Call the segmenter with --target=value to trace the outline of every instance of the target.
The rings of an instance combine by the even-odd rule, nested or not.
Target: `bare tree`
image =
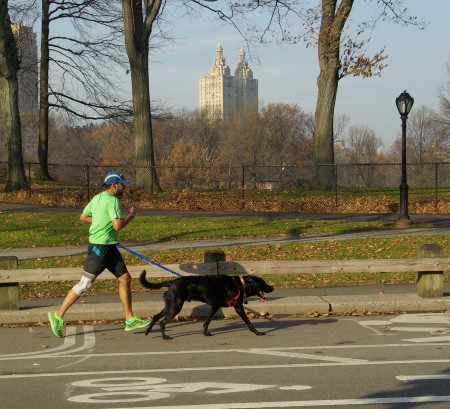
[[[404,25],[424,25],[414,17],[409,16],[402,0],[373,0],[373,14],[351,30],[348,24],[355,0],[313,0],[309,1],[285,0],[256,0],[235,5],[235,10],[253,13],[266,13],[267,21],[264,27],[255,27],[250,18],[245,21],[251,25],[248,36],[259,42],[265,42],[271,36],[277,36],[284,42],[292,43],[305,42],[307,47],[317,46],[320,71],[317,81],[318,93],[315,116],[315,160],[318,165],[334,164],[334,151],[333,147],[334,125],[333,120],[339,80],[348,75],[367,77],[379,75],[386,65],[384,49],[368,57],[365,51],[369,40],[360,38],[362,34],[375,27],[377,22],[388,20]],[[331,188],[334,182],[334,170],[332,166],[319,166],[316,178],[316,184],[324,188]]]
[[[18,100],[18,83],[17,74],[19,66],[17,46],[12,30],[8,7],[8,0],[0,0],[0,107],[2,114],[6,148],[6,156],[8,164],[7,173],[7,182],[5,188],[5,192],[11,192],[28,187],[28,182],[25,176],[22,152],[21,127]]]
[[[205,154],[205,158],[206,163],[211,163],[215,162],[219,153],[218,151],[221,138],[221,127],[222,123],[220,119],[209,117],[206,112],[201,113],[196,111],[189,123],[192,126],[188,128],[197,144],[200,146]]]
[[[266,164],[267,142],[261,125],[261,121],[258,113],[241,111],[236,113],[230,118],[223,121],[223,135],[220,147],[220,161],[227,166],[240,166],[244,164],[249,165],[257,166]]]
[[[118,0],[85,0],[81,2],[75,2],[68,0],[41,0],[42,5],[41,18],[41,42],[39,132],[38,154],[40,166],[40,178],[51,180],[47,165],[49,152],[49,110],[53,109],[75,119],[79,123],[88,120],[128,120],[132,113],[130,105],[120,97],[120,90],[113,67],[118,66],[124,67],[124,61],[121,57],[121,16]],[[51,34],[51,24],[63,19],[68,27],[63,35]],[[50,70],[52,66],[57,74],[58,81],[51,81]]]
[[[446,84],[441,86],[439,90],[439,94],[440,112],[433,115],[432,120],[435,127],[436,137],[436,142],[437,150],[435,154],[439,160],[448,160],[450,156],[450,80]],[[450,63],[446,66],[450,75]]]
[[[384,144],[381,138],[376,136],[375,132],[366,126],[362,126],[354,125],[349,128],[348,135],[348,144],[347,155],[349,158],[351,163],[370,163],[379,162]]]
[[[428,107],[421,105],[410,114],[407,128],[408,136],[408,146],[411,160],[423,163],[431,156],[436,135],[435,134],[436,128],[432,122],[433,112]]]
[[[346,150],[346,154],[349,162],[360,164],[355,170],[359,186],[373,186],[375,182],[379,179],[378,172],[380,169],[372,164],[379,163],[382,159],[382,149],[384,145],[381,138],[376,136],[375,132],[366,126],[360,126],[356,125],[350,127],[348,133],[348,146]]]
[[[264,159],[266,164],[289,164],[310,163],[312,154],[312,147],[307,128],[307,116],[297,104],[269,104],[261,109],[260,115],[264,134],[265,146]]]

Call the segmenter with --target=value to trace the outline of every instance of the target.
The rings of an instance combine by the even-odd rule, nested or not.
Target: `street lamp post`
[[[402,164],[401,173],[400,196],[400,212],[397,223],[397,227],[406,227],[410,225],[411,221],[408,212],[408,189],[406,171],[406,120],[415,100],[405,91],[396,99],[396,105],[401,117],[402,123]]]

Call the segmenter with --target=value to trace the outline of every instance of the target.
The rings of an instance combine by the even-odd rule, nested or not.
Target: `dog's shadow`
[[[257,329],[267,334],[300,326],[312,326],[324,324],[331,324],[338,321],[333,318],[326,318],[322,319],[318,318],[314,319],[303,317],[298,318],[282,319],[283,320],[260,318],[254,319],[253,323]],[[172,321],[171,326],[165,330],[172,339],[185,337],[195,335],[203,335],[203,319],[199,317],[189,319],[189,321],[175,322]],[[212,321],[209,330],[213,336],[238,332],[246,332],[251,336],[255,336],[249,332],[247,326],[238,317],[224,321],[221,317],[216,315]],[[160,338],[160,333],[159,328],[155,327],[149,335],[153,334],[153,338]],[[190,323],[199,326],[191,329],[186,328]],[[213,324],[217,321],[222,321],[216,325]],[[172,333],[171,329],[177,331]]]

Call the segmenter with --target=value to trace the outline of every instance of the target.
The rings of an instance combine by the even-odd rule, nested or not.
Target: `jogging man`
[[[103,185],[104,191],[94,196],[84,209],[80,217],[81,221],[91,224],[89,231],[88,255],[83,267],[83,271],[81,279],[68,293],[58,311],[50,312],[48,316],[52,330],[57,337],[62,337],[62,330],[64,323],[63,317],[66,312],[80,297],[83,293],[91,287],[96,278],[106,269],[116,276],[119,282],[119,295],[125,314],[125,330],[128,331],[148,326],[150,322],[133,315],[132,308],[131,278],[121,254],[115,245],[118,241],[118,231],[125,227],[135,216],[135,207],[131,206],[128,214],[122,218],[122,207],[118,198],[122,196],[126,185],[132,182],[117,171],[111,171],[106,174]]]

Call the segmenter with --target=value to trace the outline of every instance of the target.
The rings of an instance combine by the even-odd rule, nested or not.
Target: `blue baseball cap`
[[[111,170],[113,171],[109,171],[106,175],[103,183],[102,186],[110,185],[116,183],[130,184],[132,181],[128,179],[125,179],[124,175],[117,171]]]

